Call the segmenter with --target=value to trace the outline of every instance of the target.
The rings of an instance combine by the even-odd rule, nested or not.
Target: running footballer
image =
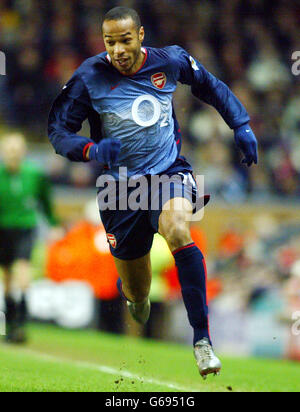
[[[243,162],[250,166],[257,161],[257,142],[249,124],[250,118],[244,107],[228,87],[205,69],[201,63],[179,46],[170,46],[162,48],[143,47],[144,31],[138,14],[130,8],[118,7],[107,12],[102,23],[102,31],[106,52],[87,59],[76,71],[54,103],[49,118],[49,138],[57,153],[77,162],[96,161],[102,165],[102,175],[108,175],[118,183],[115,188],[117,205],[116,210],[104,209],[99,201],[101,216],[120,277],[118,285],[121,294],[126,300],[131,314],[136,321],[143,324],[147,322],[150,312],[149,292],[151,283],[150,251],[154,235],[157,231],[165,238],[174,256],[181,286],[183,299],[190,324],[194,332],[194,352],[200,374],[204,379],[209,374],[218,374],[221,369],[221,363],[214,353],[210,336],[206,292],[206,268],[204,256],[193,242],[190,233],[190,222],[194,210],[192,199],[198,196],[190,164],[180,154],[182,138],[172,103],[173,94],[178,82],[189,85],[194,96],[215,107],[229,127],[233,130],[236,143],[245,156]],[[120,181],[119,168],[126,169],[128,179],[134,176],[143,176],[149,183],[153,176],[178,176],[167,199],[160,201],[158,210],[144,208],[137,210],[121,207],[122,195],[120,191]],[[150,185],[145,194],[161,199],[164,189],[163,184],[154,190]],[[77,134],[86,118],[90,124],[90,139]],[[179,197],[184,207],[179,210],[175,205]],[[100,193],[108,188],[98,188],[98,199],[102,198]],[[127,197],[132,193],[132,188],[128,186]]]

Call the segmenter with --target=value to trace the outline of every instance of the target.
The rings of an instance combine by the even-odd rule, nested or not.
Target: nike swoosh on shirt
[[[119,84],[115,86],[111,86],[111,90],[112,90],[116,89],[119,85]]]

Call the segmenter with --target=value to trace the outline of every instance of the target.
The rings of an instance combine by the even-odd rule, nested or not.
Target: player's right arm
[[[75,73],[68,83],[64,87],[62,91],[55,101],[49,114],[48,127],[48,136],[56,152],[72,161],[86,161],[85,153],[89,147],[95,143],[94,140],[78,135],[77,134],[81,128],[83,123],[89,116],[92,110],[89,94],[84,83],[79,74]]]
[[[121,144],[118,139],[108,138],[101,140],[101,126],[99,116],[93,109],[88,91],[83,81],[78,73],[76,73],[66,85],[54,103],[49,116],[48,129],[49,138],[57,153],[67,158],[72,161],[82,161],[95,160],[102,164],[110,166],[117,160],[120,150]],[[92,139],[78,135],[77,134],[86,118],[88,119],[91,127],[91,135],[95,136],[98,143]]]

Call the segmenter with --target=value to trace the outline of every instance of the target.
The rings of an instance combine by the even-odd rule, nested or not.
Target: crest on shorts
[[[165,73],[161,72],[160,72],[151,76],[151,81],[153,85],[159,89],[163,89],[166,84],[167,80]]]
[[[115,235],[111,234],[107,234],[107,239],[110,244],[113,248],[116,248],[117,244],[117,239],[116,241]]]

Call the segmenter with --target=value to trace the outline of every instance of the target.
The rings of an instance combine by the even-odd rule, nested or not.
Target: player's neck
[[[138,72],[143,65],[143,64],[145,60],[146,54],[141,47],[140,53],[136,62],[128,72],[120,72],[123,74],[129,76],[134,74]]]

